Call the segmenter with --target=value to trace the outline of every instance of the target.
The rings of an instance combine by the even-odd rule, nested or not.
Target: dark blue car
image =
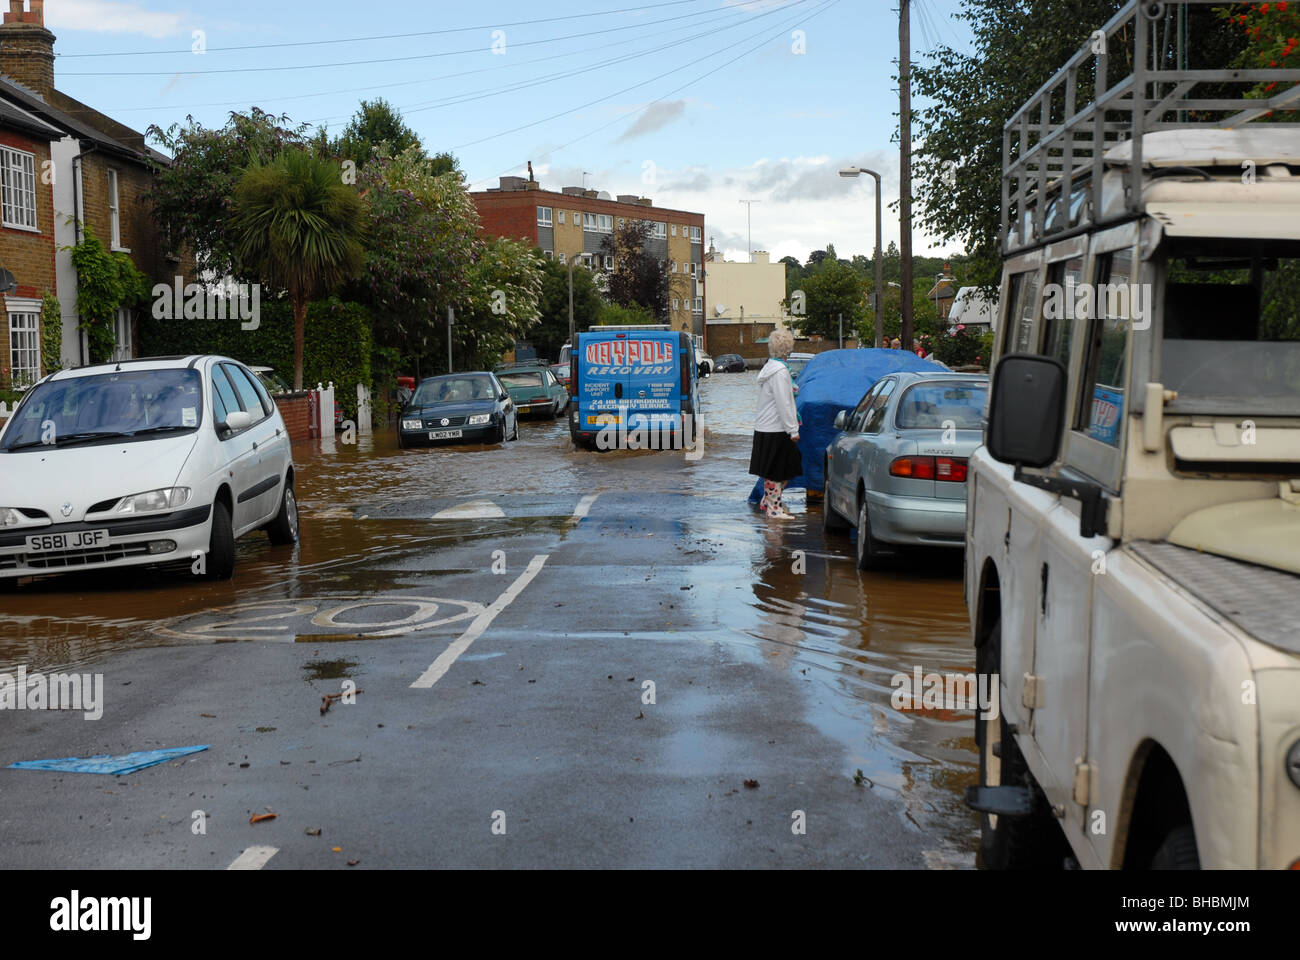
[[[508,393],[494,374],[484,371],[437,376],[423,380],[404,409],[399,424],[399,446],[404,447],[466,442],[499,443],[506,439],[518,440],[517,410]]]

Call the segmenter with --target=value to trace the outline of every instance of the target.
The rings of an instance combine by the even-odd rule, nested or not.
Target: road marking
[[[589,494],[582,498],[575,509],[572,519],[576,522],[586,517],[597,499],[599,494]]]
[[[431,519],[471,519],[504,518],[506,515],[502,509],[494,503],[488,500],[475,500],[450,507],[442,510],[435,514]]]
[[[267,846],[252,846],[243,851],[227,868],[227,870],[259,870],[278,852],[278,848]]]
[[[430,689],[447,671],[450,667],[490,625],[496,616],[512,603],[542,569],[549,555],[537,555],[531,561],[523,573],[489,606],[477,616],[466,631],[444,651],[424,673],[411,684],[411,688]]]

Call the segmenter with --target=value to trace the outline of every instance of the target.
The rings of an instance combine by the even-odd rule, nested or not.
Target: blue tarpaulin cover
[[[839,411],[853,409],[875,382],[882,377],[900,371],[943,372],[948,368],[903,350],[867,348],[833,350],[817,354],[804,368],[797,382],[798,390],[796,406],[801,418],[799,446],[803,461],[803,474],[789,483],[788,488],[801,487],[820,492],[824,486],[823,472],[825,451],[837,433],[833,425]],[[762,479],[755,483],[749,498],[750,503],[758,503],[762,496]]]
[[[11,764],[9,768],[116,775],[128,774],[172,759],[208,749],[208,745],[141,751],[118,756],[105,755],[88,758],[66,758],[17,762]]]

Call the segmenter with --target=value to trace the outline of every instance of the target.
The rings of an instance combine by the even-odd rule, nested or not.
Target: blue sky
[[[523,172],[528,159],[545,189],[582,184],[613,193],[640,193],[660,205],[705,213],[707,233],[732,260],[746,256],[746,198],[760,201],[752,206],[754,248],[801,258],[831,241],[840,256],[870,252],[873,231],[871,181],[841,179],[835,171],[851,163],[881,170],[886,202],[897,199],[896,88],[897,14],[894,0],[483,0],[479,3],[403,0],[291,0],[170,3],[163,0],[46,0],[46,24],[57,36],[56,84],[61,90],[140,130],[193,117],[208,127],[221,125],[228,111],[254,105],[338,131],[363,99],[382,96],[399,108],[430,150],[454,150],[474,190],[496,184],[499,175]],[[965,50],[969,31],[953,17],[960,0],[913,0],[913,59],[942,42]],[[947,253],[951,245],[936,246],[917,230],[917,252]],[[897,216],[885,209],[885,243],[899,235]]]

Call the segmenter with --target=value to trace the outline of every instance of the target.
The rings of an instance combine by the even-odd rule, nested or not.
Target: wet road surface
[[[972,671],[958,552],[918,553],[887,574],[856,571],[850,537],[823,537],[819,505],[787,497],[798,518],[778,527],[745,502],[755,374],[716,375],[702,385],[707,444],[698,462],[676,453],[573,451],[563,421],[522,422],[520,441],[499,447],[399,451],[391,430],[349,446],[328,441],[295,448],[303,541],[294,548],[272,548],[261,534],[240,541],[234,581],[213,585],[176,574],[131,572],[44,580],[0,600],[0,671],[103,673],[103,718],[67,712],[0,712],[0,768],[16,761],[207,744],[210,750],[123,777],[0,769],[0,860],[12,866],[224,868],[254,846],[274,849],[264,868],[475,866],[769,866],[972,867],[978,827],[959,797],[976,772],[970,713],[896,710],[889,703],[895,673]],[[346,685],[361,691],[321,712],[321,699]]]

